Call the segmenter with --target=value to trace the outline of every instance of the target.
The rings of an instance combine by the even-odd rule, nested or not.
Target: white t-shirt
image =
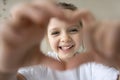
[[[21,68],[18,72],[25,76],[27,80],[117,80],[117,78],[119,73],[120,72],[115,69],[111,67],[105,66],[101,64],[98,64],[94,62],[90,62],[92,63],[87,63],[82,65],[77,68],[71,70],[63,71],[56,71],[52,69],[48,68],[44,67],[46,66],[41,66],[41,65],[24,68]]]

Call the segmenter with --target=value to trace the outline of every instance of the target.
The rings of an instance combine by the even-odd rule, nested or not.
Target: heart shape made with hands
[[[79,9],[71,13],[71,17],[68,17],[61,8],[59,8],[55,5],[50,3],[49,5],[45,5],[45,3],[41,5],[39,5],[35,3],[29,3],[31,4],[18,5],[20,6],[14,8],[11,12],[11,19],[5,22],[4,21],[4,25],[1,25],[1,41],[3,42],[1,46],[0,61],[0,69],[4,72],[8,72],[15,71],[19,68],[25,66],[27,66],[39,64],[43,64],[52,68],[60,70],[71,69],[79,66],[84,63],[93,61],[100,62],[104,64],[113,65],[115,64],[115,67],[119,65],[120,65],[118,61],[120,60],[119,56],[120,55],[116,53],[119,51],[119,36],[118,38],[119,32],[119,26],[118,22],[104,22],[106,21],[101,22],[97,22],[93,14],[89,11],[85,9]],[[82,28],[83,34],[83,38],[86,46],[88,50],[85,53],[87,54],[78,54],[67,63],[62,63],[54,59],[44,55],[42,53],[40,50],[40,42],[43,38],[45,30],[47,27],[49,20],[52,17],[57,17],[66,21],[70,23],[74,23],[78,21],[82,21],[83,30]]]

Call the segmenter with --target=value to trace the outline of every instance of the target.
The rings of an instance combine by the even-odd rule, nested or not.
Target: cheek
[[[76,39],[76,44],[78,47],[82,45],[83,41],[79,39],[77,41]]]
[[[81,46],[83,42],[82,37],[81,35],[76,35],[78,36],[75,36],[74,40],[77,46],[77,47]]]
[[[53,50],[57,48],[57,43],[58,43],[56,39],[54,38],[49,38],[49,42],[50,46],[52,49]]]

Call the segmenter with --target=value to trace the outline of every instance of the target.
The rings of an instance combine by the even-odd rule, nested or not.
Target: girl
[[[74,56],[78,56],[76,55],[81,52],[79,52],[80,45],[81,46],[83,41],[82,40],[82,24],[79,22],[73,23],[67,22],[58,18],[54,17],[52,18],[51,18],[48,26],[47,33],[47,38],[51,48],[53,52],[48,52],[48,56],[50,56],[58,60],[63,63],[67,63],[71,62],[71,66],[68,68],[70,68],[77,62],[72,63],[71,61]],[[105,66],[101,64],[98,64],[94,62],[90,62],[82,65],[74,69],[65,71],[57,71],[50,68],[46,68],[45,66],[35,66],[24,68],[19,70],[19,73],[23,75],[27,80],[49,80],[47,79],[56,80],[117,80],[118,76],[118,71],[115,69],[114,68]],[[72,12],[73,11],[78,9],[74,6],[75,5],[63,3],[59,3],[59,6],[65,9],[66,13],[66,14],[69,18]]]
[[[74,69],[69,70],[65,71],[57,71],[53,69],[58,69],[63,70],[64,64],[68,64],[66,68],[71,68],[76,67],[76,63],[80,61],[72,63],[74,62],[72,61],[76,61],[77,56],[80,58],[81,62],[84,62],[80,57],[78,50],[82,42],[82,26],[81,24],[73,14],[73,13],[77,15],[79,13],[74,13],[74,11],[78,9],[72,5],[63,3],[64,4],[59,4],[60,7],[53,2],[45,2],[37,3],[39,2],[35,3],[31,3],[27,4],[17,7],[13,8],[12,15],[9,21],[2,25],[1,24],[0,32],[1,38],[0,67],[0,79],[3,80],[17,80],[16,75],[18,69],[25,66],[29,66],[39,64],[44,64],[45,66],[38,65],[21,69],[18,72],[21,75],[18,75],[18,79],[21,80],[50,80],[48,79],[55,80],[106,80],[117,80],[118,75],[118,71],[116,69],[92,62],[81,65]],[[53,57],[54,59],[44,56],[39,50],[39,44],[41,41],[43,37],[45,32],[47,32],[47,34],[48,40],[53,51],[49,53],[49,56]],[[83,13],[86,15],[81,9],[80,13],[83,16],[83,17],[88,18],[82,14],[81,13]],[[82,59],[84,60],[90,60],[86,58],[86,59]],[[46,67],[46,66],[50,66],[51,68]],[[84,55],[81,57],[85,58]],[[56,58],[59,62],[55,60]],[[49,26],[48,24],[49,21]]]

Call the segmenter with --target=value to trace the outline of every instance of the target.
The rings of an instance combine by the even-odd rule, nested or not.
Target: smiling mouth
[[[65,51],[69,50],[75,46],[73,45],[70,45],[66,46],[62,46],[58,47],[63,51]]]

